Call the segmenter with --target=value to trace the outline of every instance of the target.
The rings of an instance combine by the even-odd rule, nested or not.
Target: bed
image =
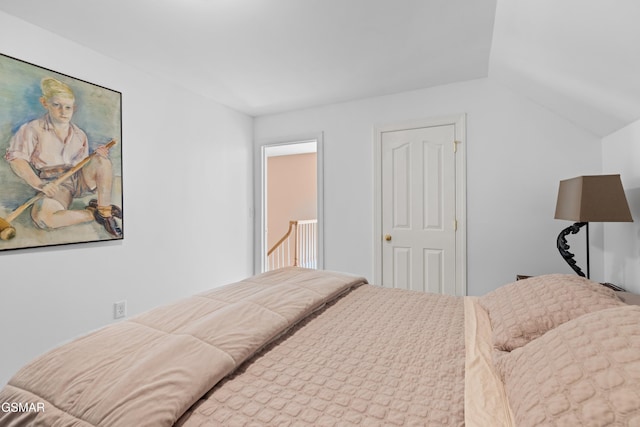
[[[459,297],[383,288],[369,284],[363,278],[341,273],[291,267],[266,273],[158,308],[91,333],[44,354],[22,368],[0,392],[0,426],[284,426],[289,425],[338,426],[441,426],[640,425],[640,306],[626,303],[612,290],[578,276],[546,275],[510,283],[482,297]]]

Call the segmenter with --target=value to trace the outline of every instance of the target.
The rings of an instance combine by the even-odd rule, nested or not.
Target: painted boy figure
[[[43,229],[54,229],[87,222],[95,220],[105,228],[108,233],[115,237],[122,237],[122,230],[114,218],[122,218],[121,208],[111,204],[111,197],[113,181],[112,164],[108,157],[110,151],[104,146],[99,146],[95,151],[98,155],[92,157],[91,161],[65,181],[57,185],[52,181],[90,155],[87,134],[71,121],[75,108],[75,95],[69,86],[53,78],[44,78],[41,83],[42,95],[40,102],[47,112],[44,116],[22,125],[12,138],[5,156],[15,174],[36,190],[46,195],[32,206],[31,215],[35,225]],[[69,210],[72,200],[93,193],[97,193],[97,199],[93,199],[85,209]]]

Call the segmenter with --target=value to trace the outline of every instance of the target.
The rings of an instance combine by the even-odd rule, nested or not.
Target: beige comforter
[[[18,372],[0,392],[0,401],[6,410],[0,411],[0,426],[119,426],[123,427],[170,426],[196,401],[222,379],[268,343],[327,302],[364,283],[364,279],[353,276],[291,268],[266,274],[189,298],[174,304],[156,309],[127,321],[109,326],[55,349],[33,361]]]

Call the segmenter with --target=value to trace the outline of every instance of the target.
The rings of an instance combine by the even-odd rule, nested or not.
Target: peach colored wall
[[[299,154],[269,157],[267,161],[267,245],[270,249],[287,231],[290,220],[298,220],[317,219],[317,202],[316,191],[317,187],[316,158],[316,153]]]

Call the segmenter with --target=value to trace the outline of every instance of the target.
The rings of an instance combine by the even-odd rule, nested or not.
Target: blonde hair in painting
[[[67,85],[51,77],[46,77],[41,80],[42,95],[44,99],[48,100],[55,96],[60,96],[75,99],[75,96],[71,88]]]

